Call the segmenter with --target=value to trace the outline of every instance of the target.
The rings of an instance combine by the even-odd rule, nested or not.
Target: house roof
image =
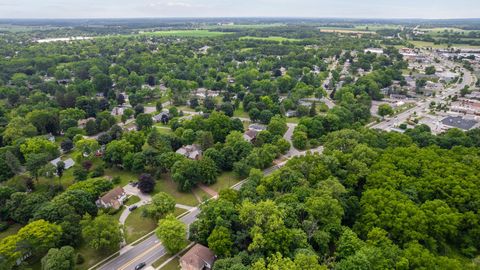
[[[244,138],[250,141],[254,139],[255,137],[256,139],[256,137],[259,132],[255,130],[251,129],[249,130],[244,133]]]
[[[125,193],[123,188],[122,187],[118,187],[116,188],[111,190],[99,199],[105,203],[109,203],[117,199]]]
[[[442,123],[445,125],[458,128],[465,130],[469,130],[473,128],[478,122],[472,119],[465,119],[460,116],[454,117],[450,116],[442,120]]]
[[[187,253],[180,258],[180,261],[184,263],[194,267],[196,269],[203,269],[207,264],[211,267],[213,264],[215,260],[215,254],[208,248],[200,244],[195,244]]]

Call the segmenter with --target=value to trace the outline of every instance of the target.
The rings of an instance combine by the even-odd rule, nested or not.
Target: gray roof
[[[63,161],[65,165],[65,168],[66,170],[74,166],[75,163],[72,158],[68,158],[70,159],[67,159]],[[49,162],[53,165],[56,166],[57,166],[58,162],[62,161],[61,158],[57,158]]]
[[[460,116],[456,116],[456,117],[451,116],[442,120],[442,123],[445,125],[449,126],[454,127],[465,130],[469,130],[473,128],[478,122],[472,119],[465,119]]]

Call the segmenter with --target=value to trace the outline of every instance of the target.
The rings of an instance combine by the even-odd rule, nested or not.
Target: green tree
[[[118,165],[123,164],[123,160],[125,156],[129,153],[132,153],[134,150],[134,146],[127,141],[125,140],[115,140],[107,144],[107,145],[105,153],[104,158],[105,161],[111,164]]]
[[[147,205],[143,207],[143,215],[154,219],[157,220],[162,217],[169,213],[173,212],[175,209],[175,205],[176,203],[174,198],[170,195],[166,193],[162,192],[161,192],[157,194],[155,194],[152,198],[152,202]]]
[[[220,226],[221,227],[216,227],[212,232],[208,238],[208,245],[217,256],[224,257],[229,257],[231,254],[233,243],[231,233],[228,228]]]
[[[288,129],[287,122],[286,124],[286,119],[281,117],[277,115],[278,116],[275,116],[271,119],[269,125],[268,123],[267,129],[271,134],[276,135],[283,136]]]
[[[82,235],[85,239],[90,247],[98,251],[112,251],[118,249],[119,246],[123,239],[123,235],[118,222],[111,217],[105,214],[101,214],[93,219],[89,214],[86,214],[81,222],[82,228]]]
[[[151,115],[150,114],[146,114],[140,113],[142,114],[138,114],[136,118],[137,130],[148,130],[152,128],[153,124],[153,120]]]
[[[378,108],[378,114],[383,117],[387,116],[388,115],[393,115],[394,113],[393,108],[388,104],[381,104]]]
[[[50,249],[47,254],[43,257],[41,261],[42,265],[42,270],[73,270],[75,267],[75,252],[73,248],[69,246],[64,246],[59,249],[55,248]]]
[[[170,214],[165,217],[165,218],[160,220],[156,232],[157,237],[161,240],[163,244],[169,253],[175,254],[183,249],[187,245],[186,238],[186,225],[180,221],[176,219],[174,215]]]

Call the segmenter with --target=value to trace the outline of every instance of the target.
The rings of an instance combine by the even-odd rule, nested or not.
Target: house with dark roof
[[[126,193],[122,187],[118,187],[116,188],[111,190],[105,194],[96,201],[97,206],[100,208],[110,208],[119,209],[123,204],[127,197]]]
[[[187,253],[180,258],[180,265],[182,270],[208,270],[212,269],[214,263],[216,258],[215,254],[208,248],[200,244],[195,244]]]

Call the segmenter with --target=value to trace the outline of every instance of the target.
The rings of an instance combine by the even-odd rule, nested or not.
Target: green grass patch
[[[234,112],[234,117],[249,118],[249,114],[248,113],[244,111],[243,106],[243,104],[240,104],[239,108],[237,108]]]
[[[171,257],[167,256],[169,255],[163,255],[163,256],[158,259],[158,260],[153,263],[152,264],[153,267],[156,268],[157,268]]]
[[[158,31],[150,33],[146,33],[146,34],[158,36],[164,36],[185,37],[216,37],[225,35],[230,33],[205,30],[174,30],[170,31]]]
[[[223,189],[227,189],[241,181],[240,180],[239,177],[234,174],[236,173],[230,172],[223,172],[217,179],[216,183],[210,186],[210,188],[218,192]]]
[[[127,206],[130,206],[141,201],[141,199],[137,196],[133,195],[129,197],[124,204]]]
[[[81,265],[76,265],[75,269],[80,270],[86,270],[111,255],[114,252],[101,252],[91,248],[84,241],[76,250],[76,252],[82,254],[85,260]]]
[[[178,270],[180,269],[179,258],[177,257],[175,258],[163,267],[160,269],[165,270]]]
[[[258,40],[269,41],[280,42],[284,42],[288,41],[289,42],[293,42],[300,41],[300,39],[287,38],[278,36],[261,37],[247,36],[243,36],[245,37],[241,37],[240,40]]]
[[[436,44],[432,42],[422,41],[408,41],[416,47],[421,47],[419,48],[426,47],[430,47],[434,49],[446,49],[448,48],[448,44]],[[474,46],[466,44],[452,44],[452,47],[458,48],[471,49],[480,49],[480,46]]]
[[[287,123],[299,124],[298,123],[300,122],[300,118],[296,117],[292,117],[290,118],[286,118]]]
[[[125,239],[128,244],[135,241],[154,230],[157,226],[157,222],[151,218],[147,218],[142,216],[142,210],[143,206],[135,210],[130,213],[125,222]]]
[[[170,176],[168,175],[163,175],[161,179],[156,182],[154,193],[163,192],[167,193],[174,197],[176,202],[180,204],[188,205],[189,206],[195,206],[199,203],[196,199],[192,192],[188,193],[184,193],[177,190],[177,184],[171,180]]]
[[[109,168],[105,169],[105,176],[118,177],[120,177],[120,183],[115,186],[119,186],[122,187],[126,185],[131,181],[137,181],[139,176],[140,175],[132,172],[122,170],[115,167],[111,167],[113,168]]]

